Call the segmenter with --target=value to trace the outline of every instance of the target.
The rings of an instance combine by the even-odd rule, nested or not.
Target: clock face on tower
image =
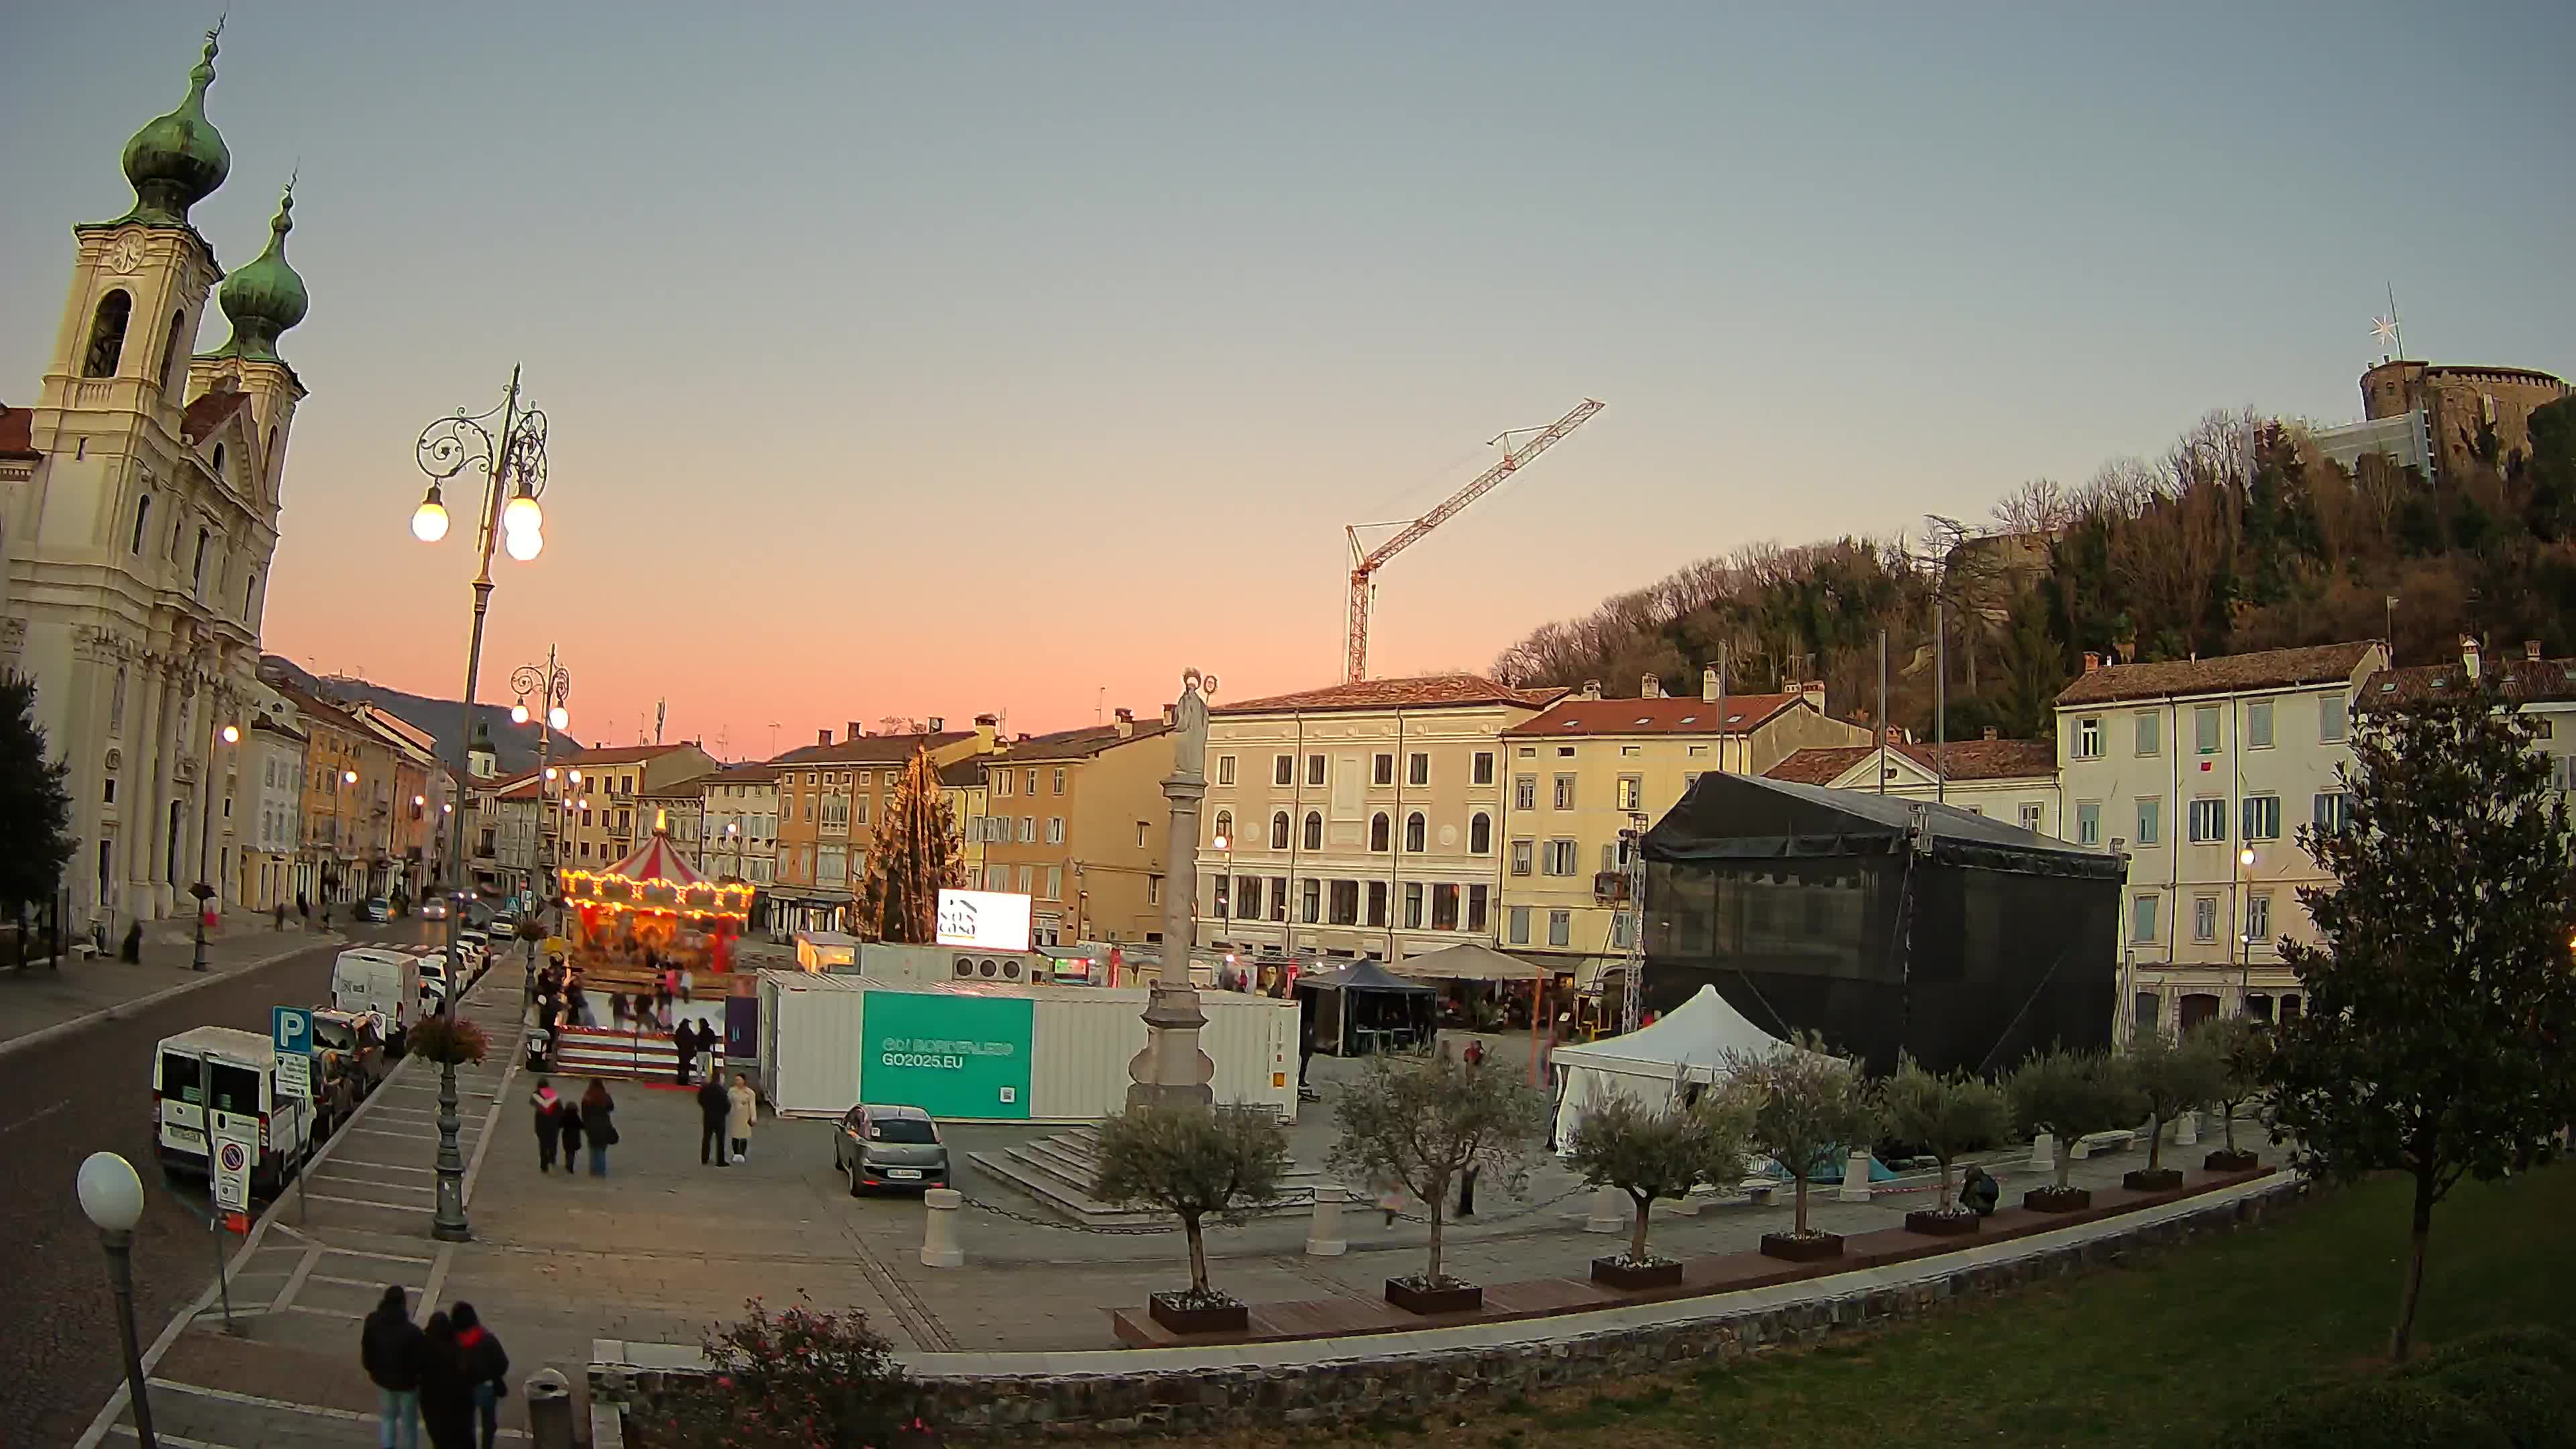
[[[137,270],[141,262],[143,248],[140,239],[131,234],[118,239],[112,246],[106,260],[110,271],[119,274],[130,274]]]

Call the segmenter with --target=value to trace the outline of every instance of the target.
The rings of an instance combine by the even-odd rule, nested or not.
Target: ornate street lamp
[[[142,1449],[153,1449],[157,1442],[151,1420],[146,1377],[141,1362],[134,1314],[130,1252],[133,1234],[145,1207],[142,1184],[131,1164],[114,1152],[101,1151],[89,1155],[76,1175],[76,1195],[83,1213],[99,1231],[109,1262],[111,1287],[115,1299],[127,1385],[133,1411],[135,1435]]]
[[[208,852],[211,830],[214,784],[216,777],[216,749],[210,747],[200,773],[201,824],[199,869],[192,893],[197,902],[192,971],[201,973],[208,970],[206,928],[207,915],[217,891],[208,881]],[[236,725],[226,723],[213,733],[211,745],[230,745],[238,743],[241,733]]]
[[[462,719],[472,721],[489,599],[494,587],[492,560],[496,542],[515,560],[531,561],[541,553],[543,513],[538,500],[545,489],[547,421],[544,412],[522,404],[519,369],[515,367],[502,405],[484,414],[444,417],[425,427],[416,444],[416,462],[430,482],[411,522],[414,537],[434,544],[449,530],[442,486],[469,470],[481,470],[486,490],[477,517],[478,572],[472,584],[473,602]],[[442,1066],[433,1237],[445,1241],[467,1241],[471,1236],[463,1204],[463,1165],[453,1064]],[[447,921],[448,980],[459,984],[465,979],[458,934],[464,913],[451,909]],[[463,861],[463,815],[448,811],[449,862]],[[469,728],[459,728],[455,743],[454,779],[469,779]],[[453,1012],[453,995],[442,1001],[441,1011]],[[497,433],[487,424],[497,417]]]

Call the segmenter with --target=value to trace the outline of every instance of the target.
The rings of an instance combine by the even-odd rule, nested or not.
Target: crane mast
[[[1600,411],[1603,403],[1588,399],[1550,426],[1537,431],[1516,449],[1507,448],[1503,457],[1491,468],[1371,550],[1362,548],[1358,524],[1345,528],[1352,558],[1347,616],[1346,683],[1366,679],[1369,619],[1374,576],[1379,567],[1492,489]],[[1508,432],[1493,440],[1500,443],[1512,436]]]

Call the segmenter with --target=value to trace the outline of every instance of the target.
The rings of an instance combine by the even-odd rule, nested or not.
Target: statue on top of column
[[[1202,674],[1193,668],[1184,673],[1184,689],[1174,706],[1174,772],[1179,778],[1203,779],[1209,732],[1209,713],[1207,702],[1218,684],[1214,674]]]

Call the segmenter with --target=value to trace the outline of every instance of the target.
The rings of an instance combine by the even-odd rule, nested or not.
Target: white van
[[[423,1014],[422,982],[418,958],[400,950],[378,947],[356,947],[342,951],[334,964],[331,1006],[343,1012],[374,1012],[386,1025],[388,1051],[400,1056],[410,1028]]]
[[[239,1137],[259,1144],[252,1174],[253,1195],[273,1197],[290,1174],[300,1169],[312,1146],[313,1112],[309,1103],[277,1093],[274,1044],[261,1033],[221,1027],[201,1027],[161,1041],[155,1051],[153,1076],[156,1146],[165,1174],[208,1175],[210,1138]]]

